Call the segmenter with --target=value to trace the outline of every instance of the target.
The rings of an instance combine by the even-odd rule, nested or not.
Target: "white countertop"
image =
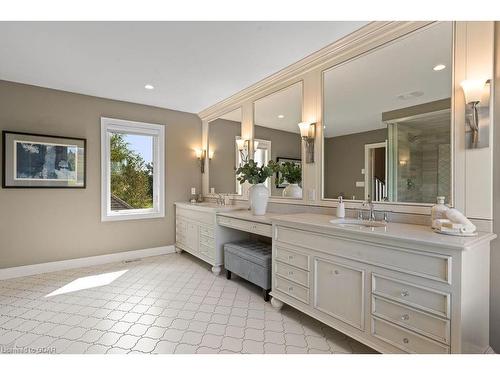
[[[233,211],[244,210],[244,207],[232,205],[224,206],[219,205],[215,203],[209,202],[196,203],[182,202],[175,202],[176,206],[207,212],[207,211],[216,213],[223,212],[228,212]]]
[[[313,230],[318,230],[324,233],[331,233],[342,234],[346,237],[370,239],[405,241],[425,245],[431,245],[445,248],[456,249],[462,249],[472,247],[483,241],[490,241],[497,237],[492,233],[480,232],[474,237],[462,237],[446,235],[436,233],[428,226],[388,222],[386,227],[362,228],[341,227],[330,222],[335,216],[319,214],[303,213],[299,214],[285,214],[277,215],[276,213],[272,219],[272,223],[286,225]]]

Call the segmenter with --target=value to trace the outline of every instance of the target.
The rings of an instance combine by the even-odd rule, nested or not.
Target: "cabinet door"
[[[198,252],[199,236],[199,225],[196,225],[198,224],[192,222],[188,222],[187,224],[187,228],[186,245],[190,250],[194,252]]]
[[[359,329],[364,330],[364,271],[339,263],[335,261],[318,258],[314,258],[314,308]]]
[[[188,232],[187,223],[182,217],[178,216],[176,218],[176,242],[182,246],[186,246],[187,232]]]

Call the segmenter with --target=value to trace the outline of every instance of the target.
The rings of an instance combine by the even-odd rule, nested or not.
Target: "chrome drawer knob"
[[[401,320],[406,321],[408,321],[410,318],[408,314],[404,314],[403,316],[402,314]]]
[[[407,290],[403,290],[402,292],[401,290],[401,296],[403,297],[407,297],[409,296],[409,292]]]
[[[289,271],[288,274],[289,276],[290,274],[290,276],[294,274],[294,272],[293,271]]]
[[[409,343],[409,339],[408,338],[404,338],[403,341],[404,344],[408,344]]]
[[[288,289],[290,293],[291,292],[293,291],[293,287],[289,287]]]
[[[291,255],[289,255],[288,258],[289,260],[293,260],[291,259],[295,258]]]

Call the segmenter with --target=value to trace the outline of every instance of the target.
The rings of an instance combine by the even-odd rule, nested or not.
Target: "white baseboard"
[[[491,346],[489,346],[485,353],[486,354],[496,354],[496,353]]]
[[[0,280],[2,280],[51,272],[96,265],[147,257],[175,253],[175,248],[174,244],[169,246],[165,246],[138,250],[121,252],[96,256],[87,257],[44,263],[0,269]]]

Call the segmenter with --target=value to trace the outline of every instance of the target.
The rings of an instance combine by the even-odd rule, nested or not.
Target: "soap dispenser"
[[[339,218],[344,218],[345,216],[345,205],[343,201],[343,197],[339,195],[338,200],[338,204],[336,212],[336,216]]]
[[[446,219],[446,212],[449,208],[445,203],[445,197],[443,196],[438,196],[437,199],[437,204],[432,207],[431,210],[431,218],[432,228],[437,229],[435,228],[439,228],[438,222],[435,220]]]

